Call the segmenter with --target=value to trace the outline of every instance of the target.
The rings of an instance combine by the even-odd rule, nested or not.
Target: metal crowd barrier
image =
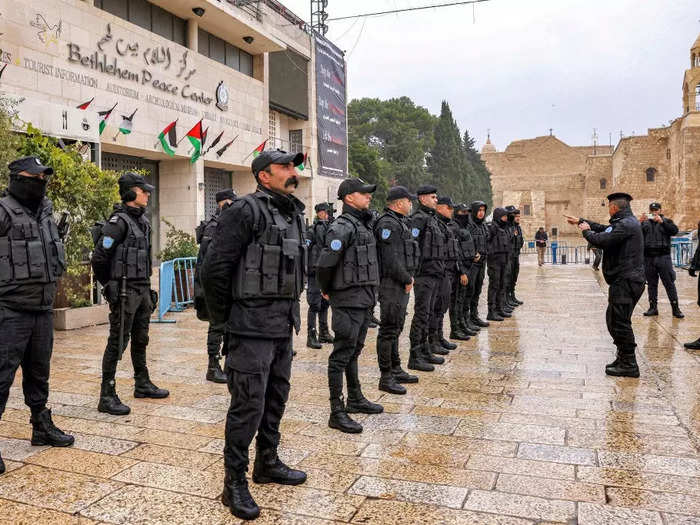
[[[194,303],[194,274],[196,261],[196,257],[190,257],[188,258],[177,258],[173,260],[162,262],[160,266],[159,289],[158,320],[153,322],[166,323],[174,323],[176,320],[166,320],[162,317],[169,311],[181,312],[190,304]]]

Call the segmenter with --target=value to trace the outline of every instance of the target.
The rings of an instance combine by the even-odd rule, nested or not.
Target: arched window
[[[605,178],[601,178],[599,182],[600,184],[600,189],[606,189],[607,184],[607,180]]]
[[[695,93],[696,97],[700,96],[700,84],[699,82],[696,86]]]
[[[649,182],[655,182],[655,176],[657,172],[656,168],[650,167],[646,169],[646,181]]]

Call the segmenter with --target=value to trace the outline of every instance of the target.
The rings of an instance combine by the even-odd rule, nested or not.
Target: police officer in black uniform
[[[321,252],[325,244],[327,230],[330,225],[329,218],[330,204],[325,202],[315,205],[316,218],[307,233],[307,244],[309,251],[307,300],[308,304],[307,325],[307,347],[318,349],[322,348],[322,343],[333,343],[333,338],[328,329],[328,318],[329,302],[322,295],[316,276],[316,266]],[[317,317],[319,322],[319,332],[316,331],[316,321]]]
[[[489,225],[488,248],[488,274],[489,278],[488,295],[488,310],[487,321],[502,321],[512,315],[505,308],[505,297],[507,284],[509,259],[512,253],[512,237],[508,226],[507,211],[503,208],[494,208],[493,222]]]
[[[292,327],[298,334],[300,327],[299,298],[302,292],[305,272],[305,226],[303,218],[304,205],[292,195],[298,184],[295,168],[303,163],[303,154],[289,154],[280,150],[266,150],[252,161],[252,171],[258,183],[256,192],[239,198],[221,214],[218,226],[202,267],[202,277],[208,309],[214,324],[226,323],[226,370],[231,401],[226,418],[224,455],[225,477],[222,501],[240,519],[255,519],[259,514],[259,508],[250,494],[246,477],[249,462],[248,449],[257,431],[256,454],[252,478],[255,483],[275,483],[297,485],[306,482],[306,473],[287,467],[278,457],[277,450],[280,440],[279,427],[289,394],[292,358]]]
[[[636,344],[631,319],[635,306],[643,294],[645,281],[643,248],[644,241],[640,223],[633,214],[630,207],[631,195],[624,193],[613,193],[608,196],[609,203],[610,225],[606,226],[575,217],[567,216],[567,221],[571,224],[578,224],[583,233],[584,238],[592,245],[603,249],[603,275],[609,286],[609,302],[606,314],[607,326],[617,350],[617,358],[606,366],[606,374],[613,376],[640,377],[635,355]]]
[[[644,259],[646,280],[648,284],[649,310],[644,312],[643,316],[657,316],[658,282],[660,277],[672,307],[672,315],[677,318],[685,318],[679,307],[678,296],[675,284],[676,275],[671,258],[671,237],[677,234],[679,230],[672,220],[664,216],[661,212],[662,205],[657,202],[652,202],[649,207],[650,214],[643,214],[641,218],[641,226],[644,237]]]
[[[223,342],[225,328],[224,324],[216,325],[211,322],[206,311],[206,303],[201,282],[200,269],[210,243],[215,233],[222,210],[230,206],[237,197],[233,189],[226,189],[216,193],[217,210],[207,221],[203,221],[196,230],[196,239],[200,246],[197,258],[194,281],[195,291],[195,308],[200,319],[210,321],[207,336],[207,343],[208,363],[206,380],[222,384],[227,382],[227,378],[219,363],[221,346]]]
[[[334,335],[334,346],[328,361],[328,375],[331,412],[328,426],[347,433],[360,433],[363,427],[349,417],[347,413],[364,413],[371,414],[383,412],[383,407],[366,399],[362,393],[358,369],[358,358],[363,348],[373,309],[376,302],[376,293],[379,282],[379,264],[374,234],[369,227],[373,217],[368,207],[376,187],[356,178],[343,180],[338,189],[338,198],[343,201],[342,213],[331,225],[327,233],[325,246],[319,258],[317,270],[317,278],[323,292],[329,298],[332,309],[332,320]],[[343,374],[347,381],[347,406],[343,401]]]
[[[451,319],[452,326],[458,325],[462,333],[471,336],[476,335],[482,328],[472,322],[470,315],[470,308],[474,287],[473,283],[477,269],[476,265],[481,259],[481,255],[477,254],[474,240],[469,229],[469,207],[465,204],[456,204],[454,213],[455,233],[458,243],[460,258],[460,264],[467,276],[467,286],[455,286],[456,293],[454,299],[455,320]]]
[[[165,398],[170,394],[167,390],[156,387],[150,380],[146,362],[146,350],[149,340],[149,322],[157,302],[157,295],[150,287],[150,277],[152,272],[151,255],[151,227],[145,213],[153,187],[146,182],[143,176],[128,171],[120,177],[118,182],[122,203],[115,206],[113,213],[103,228],[93,253],[91,262],[96,279],[103,285],[103,293],[110,306],[110,330],[102,364],[102,382],[98,411],[115,415],[128,415],[131,409],[120,401],[115,389],[115,376],[118,363],[131,337],[131,358],[134,371],[135,386],[134,397]],[[119,348],[121,326],[123,347]]]
[[[697,272],[700,271],[700,243],[699,243],[694,254],[694,256],[690,263],[688,270],[690,276],[694,278],[697,277]],[[684,347],[690,350],[700,350],[700,337],[697,340],[690,342],[684,344]],[[697,288],[697,305],[700,306],[700,280],[699,278]],[[700,232],[700,222],[699,222],[697,231]]]
[[[418,377],[409,374],[402,369],[399,354],[399,337],[403,329],[411,290],[414,282],[414,274],[417,269],[420,255],[418,243],[411,231],[407,218],[411,210],[411,200],[418,198],[402,186],[390,187],[387,198],[387,206],[375,225],[374,231],[379,253],[381,276],[379,291],[380,315],[380,323],[377,341],[377,355],[381,374],[378,389],[395,394],[406,394],[406,389],[399,383],[418,383]]]
[[[454,210],[454,203],[450,197],[443,196],[438,199],[436,218],[446,237],[445,276],[441,283],[441,288],[434,318],[434,323],[429,334],[429,341],[432,345],[432,351],[437,354],[445,354],[450,350],[456,349],[457,345],[446,340],[443,335],[444,314],[449,310],[451,322],[451,338],[459,340],[468,340],[470,336],[460,330],[460,324],[457,320],[455,308],[455,301],[458,289],[467,285],[468,279],[466,272],[461,266],[460,250],[457,236],[458,224],[453,220]]]
[[[519,258],[524,242],[522,229],[520,226],[520,210],[513,206],[507,206],[508,214],[508,219],[512,235],[513,249],[511,260],[510,272],[508,286],[506,292],[506,304],[512,308],[516,308],[524,303],[515,297],[515,287],[516,287],[520,269]]]
[[[473,238],[478,259],[475,258],[473,269],[472,284],[472,291],[470,305],[470,319],[474,325],[481,327],[488,327],[489,323],[478,317],[478,305],[485,277],[488,252],[488,225],[484,222],[488,208],[485,202],[481,201],[475,201],[470,204],[471,209],[471,213],[467,222],[469,231]]]
[[[46,407],[49,391],[50,362],[53,344],[53,307],[57,284],[66,267],[63,239],[67,230],[60,231],[53,219],[52,202],[45,197],[47,184],[54,169],[43,165],[37,157],[24,157],[9,163],[10,179],[9,186],[0,199],[0,418],[4,412],[16,371],[21,365],[23,378],[22,385],[25,401],[31,411],[32,445],[69,446],[74,442],[73,436],[67,435],[53,424],[50,410]],[[5,466],[0,456],[0,475],[5,471]]]
[[[419,267],[416,273],[414,287],[414,314],[409,335],[411,347],[408,365],[408,369],[423,371],[434,371],[434,364],[444,364],[444,358],[433,354],[428,338],[431,320],[445,274],[446,237],[436,217],[437,199],[437,188],[432,185],[422,185],[417,190],[419,205],[410,217],[409,221],[413,236],[417,238],[421,252]]]

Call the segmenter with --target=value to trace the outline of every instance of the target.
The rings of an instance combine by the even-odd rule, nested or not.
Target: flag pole
[[[154,149],[156,149],[160,143],[160,141],[159,141],[154,144]],[[176,125],[176,124],[179,119],[179,117],[172,123],[175,125]],[[177,147],[176,145],[175,147]]]
[[[176,147],[178,147],[183,140],[187,137],[187,132],[178,142]],[[193,128],[197,126],[197,125],[202,123],[203,122],[203,118],[201,119],[193,126]]]
[[[241,162],[245,162],[257,149],[260,146],[258,146],[252,150]],[[263,149],[269,140],[269,137],[263,141]]]

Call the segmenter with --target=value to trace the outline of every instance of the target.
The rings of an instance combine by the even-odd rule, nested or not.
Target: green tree
[[[428,169],[441,195],[446,195],[458,202],[462,201],[468,191],[471,181],[469,165],[465,161],[460,132],[447,101],[443,101],[440,114],[434,133],[434,145],[428,158]]]
[[[468,194],[469,201],[478,200],[484,201],[491,209],[493,201],[490,173],[475,146],[475,141],[469,134],[468,130],[465,130],[463,142],[464,155],[467,163],[471,167],[473,185],[472,185]]]

